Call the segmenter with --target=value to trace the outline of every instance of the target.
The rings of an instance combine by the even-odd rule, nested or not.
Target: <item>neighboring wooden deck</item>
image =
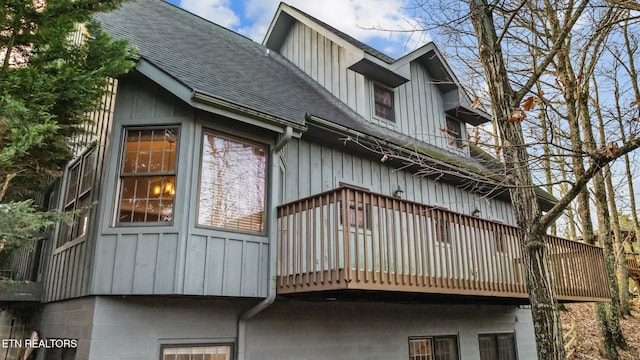
[[[640,255],[638,255],[631,253],[627,253],[626,256],[626,260],[628,272],[629,276],[636,280],[640,280]]]
[[[511,226],[362,190],[351,187],[343,187],[280,206],[278,210],[278,294],[309,293],[334,290],[365,290],[493,297],[522,300],[528,298],[516,228]],[[548,235],[547,240],[559,301],[597,301],[609,299],[602,248]]]

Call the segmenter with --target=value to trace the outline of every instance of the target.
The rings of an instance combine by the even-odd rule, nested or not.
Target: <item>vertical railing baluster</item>
[[[412,202],[411,207],[411,217],[413,225],[413,239],[414,247],[413,245],[414,253],[414,284],[417,288],[420,282],[420,272],[421,262],[420,256],[421,252],[420,245],[420,235],[418,231],[418,224],[419,218],[416,214],[416,204]]]

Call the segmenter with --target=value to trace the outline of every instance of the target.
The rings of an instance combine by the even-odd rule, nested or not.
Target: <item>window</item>
[[[434,217],[433,219],[435,227],[435,237],[437,241],[443,243],[447,244],[451,244],[452,238],[449,220],[444,217],[441,213],[440,217]]]
[[[500,253],[506,253],[507,251],[507,246],[506,242],[507,240],[505,234],[502,233],[500,229],[498,229],[494,234],[494,238],[496,247],[496,251]]]
[[[437,337],[429,337],[409,338],[409,360],[458,360],[457,336],[439,336]]]
[[[232,360],[232,345],[228,344],[229,345],[209,345],[187,346],[170,346],[162,347],[161,352],[161,360]]]
[[[364,205],[362,202],[358,202],[358,204],[356,207],[355,201],[350,201],[348,208],[348,223],[352,226],[356,226],[362,228],[366,225],[367,229],[371,229],[371,213],[369,204]],[[342,208],[342,202],[338,201],[338,206],[340,214],[340,225],[344,224],[343,223]]]
[[[376,116],[395,123],[394,104],[394,94],[393,90],[381,86],[377,84],[374,84],[374,100],[375,114]]]
[[[265,215],[266,156],[265,148],[226,136],[206,131],[203,137],[200,180],[198,216],[197,224],[230,230],[260,233],[264,232]]]
[[[478,336],[480,351],[480,360],[517,360],[516,354],[514,334],[512,333],[503,333],[501,334],[483,334]]]
[[[81,157],[78,160],[69,170],[64,194],[64,208],[65,212],[73,213],[73,223],[70,225],[63,224],[61,227],[60,236],[58,239],[58,247],[67,242],[86,235],[88,229],[89,209],[91,202],[91,192],[96,163],[97,150],[93,148]]]
[[[165,127],[167,128],[125,129],[121,168],[120,173],[120,196],[117,214],[117,220],[119,224],[132,223],[171,223],[173,219],[174,198],[176,190],[176,166],[179,132],[178,127]]]
[[[461,123],[453,118],[447,117],[446,120],[446,130],[448,141],[448,145],[453,146],[459,148],[463,148],[463,143],[461,127]]]

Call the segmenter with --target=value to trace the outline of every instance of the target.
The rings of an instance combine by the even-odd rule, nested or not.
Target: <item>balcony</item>
[[[345,186],[280,206],[278,210],[278,267],[277,290],[279,294],[338,294],[346,290],[367,291],[369,295],[387,292],[407,297],[419,294],[438,296],[469,296],[524,303],[528,300],[521,253],[515,227],[460,214],[438,208]],[[547,242],[559,301],[608,301],[609,297],[602,248],[556,237],[547,236]]]
[[[640,256],[633,253],[627,253],[626,256],[626,260],[628,272],[629,276],[636,280],[640,280]]]

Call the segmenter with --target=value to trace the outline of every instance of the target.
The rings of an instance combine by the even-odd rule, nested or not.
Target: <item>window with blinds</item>
[[[499,334],[482,334],[478,336],[480,351],[480,356],[481,360],[517,360],[514,333],[501,333]]]
[[[266,151],[264,147],[241,140],[209,131],[205,131],[203,135],[200,176],[198,208],[198,217],[197,221],[199,225],[244,232],[264,233],[265,224]]]
[[[176,193],[176,174],[179,128],[175,127],[158,127],[154,128],[138,129],[133,128],[125,129],[123,150],[120,174],[120,197],[118,207],[118,223],[158,223],[167,224],[173,221],[174,198]]]
[[[163,347],[162,350],[161,360],[232,360],[232,345],[212,345],[210,346],[179,346]]]

